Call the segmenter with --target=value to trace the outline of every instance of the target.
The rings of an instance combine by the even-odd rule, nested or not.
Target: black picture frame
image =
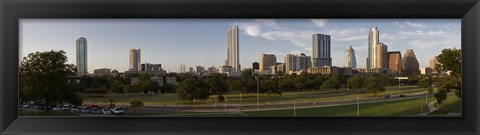
[[[478,0],[139,0],[83,0],[0,0],[0,36],[0,133],[5,134],[369,134],[451,134],[476,135],[480,133],[479,114],[479,78],[480,14],[480,4]],[[19,21],[23,18],[353,18],[375,19],[384,18],[418,19],[453,18],[461,19],[461,46],[463,51],[462,72],[463,88],[462,117],[332,117],[310,118],[220,118],[122,117],[18,117],[18,107]]]

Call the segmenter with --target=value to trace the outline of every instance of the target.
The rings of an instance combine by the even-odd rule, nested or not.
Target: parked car
[[[91,113],[94,114],[98,114],[102,113],[99,108],[95,107],[93,109],[92,107]]]
[[[61,110],[60,106],[55,106],[51,109],[54,111],[60,111]]]
[[[80,112],[85,114],[86,113],[90,113],[90,110],[86,107],[84,107],[80,110],[82,111]]]
[[[74,106],[71,110],[71,112],[78,113],[80,113],[81,112],[79,108],[75,107]]]
[[[114,107],[116,108],[112,108],[111,111],[113,114],[118,115],[124,115],[124,109],[120,107]]]
[[[111,111],[105,108],[104,108],[102,109],[101,110],[102,114],[107,115],[111,115]]]
[[[403,95],[399,95],[399,97],[406,97],[406,96],[402,94]]]
[[[70,106],[68,105],[64,105],[61,110],[64,111],[69,111],[70,110]]]

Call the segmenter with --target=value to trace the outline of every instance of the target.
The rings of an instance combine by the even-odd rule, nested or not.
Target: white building
[[[171,84],[175,84],[177,81],[177,77],[175,76],[168,76],[165,78],[166,82],[166,83]]]
[[[356,68],[356,60],[355,53],[354,49],[350,46],[349,47],[345,49],[344,54],[344,67]]]
[[[240,70],[239,50],[239,37],[238,32],[239,34],[239,28],[237,24],[235,22],[235,25],[230,28],[229,29],[227,35],[228,35],[227,58],[227,62],[228,66],[231,66],[234,72],[240,72],[241,68]]]
[[[130,49],[129,62],[129,70],[132,71],[139,71],[141,68],[141,56],[140,49]]]

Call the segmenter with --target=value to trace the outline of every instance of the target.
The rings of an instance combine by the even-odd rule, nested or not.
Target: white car
[[[101,109],[102,114],[107,115],[111,115],[111,111],[107,109],[103,108],[104,109]]]
[[[114,107],[116,108],[111,109],[112,113],[116,115],[124,115],[124,111],[123,108],[119,107]]]
[[[87,107],[83,107],[81,110],[81,113],[90,113],[90,111]]]
[[[82,112],[79,110],[81,109],[79,109],[75,107],[71,109],[71,112],[78,113]]]
[[[70,110],[69,105],[64,105],[61,110],[64,111],[69,111]]]
[[[51,109],[54,111],[60,111],[61,110],[60,106],[56,106]]]
[[[95,107],[91,109],[91,113],[94,114],[100,114],[103,112],[99,111],[101,110],[96,107]]]

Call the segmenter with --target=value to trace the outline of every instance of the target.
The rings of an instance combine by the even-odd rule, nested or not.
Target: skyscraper
[[[265,69],[266,70],[268,69],[273,70],[269,67],[274,66],[275,66],[277,62],[276,57],[274,54],[262,54],[260,55],[259,64],[259,68],[261,69],[259,69],[262,73]]]
[[[401,73],[410,74],[418,74],[419,70],[419,64],[417,59],[413,51],[413,49],[407,49],[407,51],[405,53],[403,60],[403,67],[402,65],[403,72]]]
[[[139,71],[141,68],[141,56],[140,49],[132,49],[134,48],[130,49],[130,53],[129,70],[132,71]]]
[[[260,69],[259,68],[259,63],[258,62],[254,62],[253,61],[252,66],[253,71]]]
[[[387,67],[393,71],[398,74],[399,73],[401,73],[402,69],[401,70],[402,66],[402,62],[401,53],[400,51],[394,51],[392,52],[388,52],[388,60],[389,60],[388,64],[390,65]]]
[[[387,46],[382,43],[378,43],[375,47],[376,48],[375,51],[375,66],[374,64],[373,68],[388,68],[389,64],[388,63],[388,50]]]
[[[180,73],[186,73],[186,68],[184,64],[181,64],[180,67]]]
[[[238,26],[235,22],[235,25],[230,28],[229,29],[227,33],[228,37],[227,57],[228,65],[229,67],[230,65],[233,69],[233,72],[238,72],[240,71],[239,52],[239,34],[238,36],[239,28]]]
[[[301,55],[286,54],[285,57],[285,72],[287,73],[291,71],[292,72],[300,71],[302,70],[306,72],[307,72],[309,67],[311,67],[312,63],[311,62],[311,57],[309,56],[307,56],[303,53],[299,54]]]
[[[87,42],[86,38],[82,37],[80,37],[80,38],[76,40],[76,60],[77,74],[78,76],[82,76],[87,75],[88,71],[88,68],[87,63],[88,65],[87,56]]]
[[[315,67],[331,66],[332,65],[332,61],[330,52],[330,36],[316,33],[312,35],[312,66]]]
[[[355,53],[354,49],[350,46],[349,47],[345,49],[344,54],[344,67],[347,67],[356,68],[356,60]]]
[[[369,32],[368,37],[368,49],[367,64],[367,68],[373,68],[377,67],[376,64],[377,57],[376,54],[376,47],[379,42],[379,32],[377,28],[378,27],[372,27]]]
[[[436,66],[437,62],[438,64],[438,59],[437,61],[436,57],[435,57],[431,59],[430,58],[429,65],[432,70],[432,72],[436,72],[436,68],[435,70]]]

